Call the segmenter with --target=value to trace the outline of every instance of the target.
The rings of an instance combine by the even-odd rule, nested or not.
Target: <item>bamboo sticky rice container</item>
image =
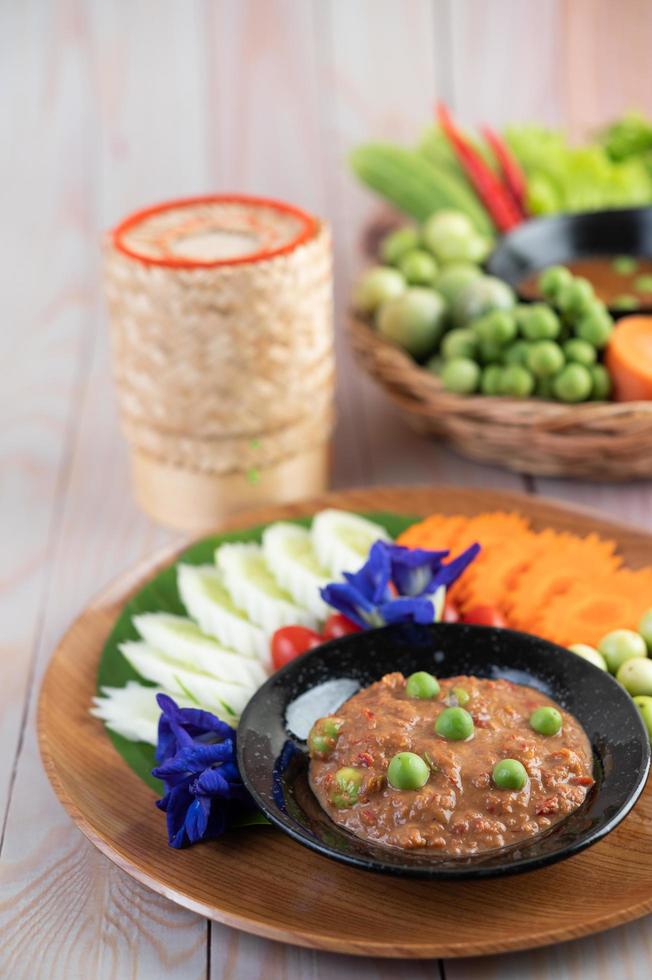
[[[108,237],[105,248],[105,273],[115,376],[122,427],[130,447],[136,499],[154,519],[179,529],[208,529],[228,513],[264,502],[285,502],[323,491],[328,481],[328,445],[332,427],[334,381],[331,254],[328,230],[321,222],[296,208],[273,201],[247,197],[219,196],[171,202],[130,215]]]

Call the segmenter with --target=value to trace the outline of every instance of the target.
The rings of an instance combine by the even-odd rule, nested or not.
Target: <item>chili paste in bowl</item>
[[[500,628],[440,623],[428,626],[396,625],[339,638],[309,651],[277,672],[259,689],[244,710],[238,730],[238,764],[247,789],[271,823],[303,845],[333,859],[368,870],[435,879],[485,877],[526,871],[562,860],[595,843],[618,826],[638,799],[648,774],[651,747],[635,704],[613,678],[569,651],[531,635]]]
[[[315,796],[333,821],[359,837],[380,844],[409,849],[424,848],[455,857],[471,855],[517,843],[547,830],[579,807],[594,783],[592,750],[579,721],[540,691],[507,680],[460,676],[438,681],[425,671],[408,678],[395,671],[353,696],[333,715],[317,720],[308,739],[311,758],[309,780]]]

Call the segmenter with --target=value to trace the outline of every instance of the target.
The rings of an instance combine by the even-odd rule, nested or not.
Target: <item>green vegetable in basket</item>
[[[383,238],[380,244],[380,256],[383,262],[395,266],[406,253],[418,247],[420,242],[418,230],[411,226],[406,226],[389,233]]]
[[[482,394],[489,396],[497,396],[501,394],[503,368],[495,364],[489,364],[482,371],[480,386]]]
[[[512,289],[503,281],[494,277],[484,275],[470,281],[460,290],[452,304],[452,314],[454,322],[459,326],[463,326],[493,310],[508,310],[513,308],[515,304],[515,295]]]
[[[353,296],[353,305],[358,312],[366,314],[374,313],[383,302],[401,295],[405,291],[406,287],[405,279],[399,271],[389,267],[377,266],[367,271],[360,280],[355,288]]]
[[[613,321],[604,305],[596,300],[574,325],[576,336],[597,348],[602,349],[606,346],[613,331]]]
[[[588,312],[595,303],[595,295],[593,286],[587,278],[577,276],[560,289],[557,298],[557,304],[562,312],[572,317],[580,316]]]
[[[589,399],[593,386],[592,378],[588,369],[579,364],[567,364],[558,375],[553,378],[553,392],[560,401],[571,403],[578,403]]]
[[[480,340],[478,351],[480,362],[484,365],[495,363],[501,364],[504,356],[504,345],[492,339]]]
[[[592,386],[590,395],[590,399],[594,401],[603,401],[608,399],[612,390],[612,384],[611,377],[607,369],[601,364],[595,364],[587,368],[591,377]]]
[[[538,280],[538,288],[545,299],[554,304],[557,303],[559,294],[572,280],[572,275],[568,269],[561,265],[554,265],[547,268],[540,276]]]
[[[527,353],[526,364],[530,371],[538,378],[556,376],[564,366],[565,360],[564,353],[559,345],[552,341],[544,340],[532,343]]]
[[[437,263],[431,254],[423,249],[414,248],[405,253],[398,261],[398,268],[410,285],[432,285],[437,275]]]
[[[476,362],[468,358],[456,357],[444,363],[441,372],[441,379],[446,390],[458,394],[468,395],[476,391],[480,381],[480,369]]]
[[[501,348],[515,339],[517,330],[515,319],[511,311],[498,309],[490,311],[472,322],[471,328],[480,341],[491,343]]]
[[[478,338],[472,329],[468,328],[458,328],[450,331],[443,337],[441,345],[441,353],[445,359],[451,359],[455,357],[463,357],[472,359],[476,356],[478,347]]]
[[[586,367],[590,367],[596,362],[597,356],[595,347],[586,341],[575,338],[566,341],[563,345],[563,349],[566,359],[570,362],[581,364]]]
[[[527,182],[527,204],[533,214],[598,210],[606,208],[630,207],[649,204],[652,199],[652,178],[645,158],[632,155],[615,158],[610,150],[598,145],[580,146],[571,145],[563,133],[533,125],[510,126],[505,133],[506,141],[526,174]]]
[[[501,375],[499,393],[506,396],[518,398],[525,398],[530,396],[534,390],[535,380],[531,372],[519,365],[511,365],[504,368]]]
[[[401,295],[382,304],[376,314],[376,324],[379,334],[407,351],[418,359],[424,357],[433,351],[442,332],[446,315],[446,305],[442,297],[433,290],[420,287],[410,287]]]
[[[455,209],[465,213],[481,235],[492,236],[494,232],[493,224],[473,192],[465,181],[434,166],[418,152],[386,143],[373,143],[357,147],[350,156],[351,167],[360,180],[404,212],[420,221],[426,221],[434,212],[444,209]]]
[[[425,245],[440,263],[463,262],[472,262],[479,263],[486,259],[491,249],[491,242],[478,234],[468,216],[460,211],[442,210],[433,214],[424,224],[422,230],[422,238]]]
[[[610,158],[615,161],[621,161],[634,157],[643,156],[647,160],[652,149],[652,123],[639,111],[631,110],[620,119],[609,125],[601,135],[601,142]]]
[[[503,351],[502,359],[505,365],[514,365],[527,366],[527,354],[532,343],[522,339],[520,339],[511,344]]]
[[[521,333],[527,339],[532,341],[547,340],[553,340],[558,337],[561,327],[559,318],[553,309],[542,303],[536,303],[526,307],[519,307],[517,319]]]
[[[461,291],[469,282],[482,276],[482,272],[479,267],[471,263],[460,263],[447,264],[439,273],[434,284],[437,291],[442,295],[449,305],[453,304]]]

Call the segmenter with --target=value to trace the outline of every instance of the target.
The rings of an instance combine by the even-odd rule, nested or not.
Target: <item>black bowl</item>
[[[652,257],[652,207],[565,214],[529,220],[504,236],[487,262],[487,272],[508,282],[516,291],[526,277],[553,264],[563,264],[576,259],[602,255],[630,255],[634,257]],[[613,315],[622,316],[632,312],[610,308]],[[652,312],[652,307],[638,306],[635,312]]]
[[[351,635],[317,647],[274,674],[257,692],[244,710],[238,730],[238,760],[243,779],[255,802],[271,822],[300,843],[328,857],[368,870],[433,879],[488,877],[535,869],[570,856],[603,838],[624,818],[643,790],[650,763],[650,746],[641,718],[630,697],[609,675],[568,651],[533,636],[509,630],[453,624],[436,624],[429,626],[398,625]],[[313,796],[307,781],[308,760],[305,738],[313,721],[336,710],[353,693],[395,670],[408,674],[423,668],[441,677],[468,674],[526,684],[554,699],[577,718],[588,735],[593,749],[595,783],[581,807],[546,833],[509,847],[466,858],[447,858],[419,850],[410,852],[368,843],[334,824]],[[305,695],[302,712],[296,700]],[[305,715],[299,725],[296,715]]]

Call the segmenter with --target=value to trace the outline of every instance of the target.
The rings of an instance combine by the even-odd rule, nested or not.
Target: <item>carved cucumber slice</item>
[[[120,651],[134,669],[140,676],[157,684],[174,695],[183,695],[197,706],[213,712],[232,725],[241,713],[254,691],[254,687],[247,688],[243,685],[221,681],[188,667],[173,660],[143,641],[129,641],[120,645]]]
[[[250,620],[262,628],[266,635],[270,636],[278,629],[286,625],[299,624],[315,628],[318,619],[307,609],[296,604],[291,595],[278,584],[265,560],[262,549],[259,545],[248,543],[244,544],[226,544],[217,549],[215,558],[218,568],[223,575],[224,583],[234,603],[246,613]]]
[[[94,697],[90,713],[104,721],[107,727],[128,740],[146,742],[156,746],[160,710],[155,697],[160,693],[171,693],[158,687],[146,686],[132,680],[123,688],[102,687],[101,694]],[[196,707],[195,703],[182,695],[172,695],[181,707]]]
[[[266,680],[267,674],[259,660],[252,656],[237,653],[224,647],[213,638],[204,634],[193,620],[166,613],[148,613],[133,617],[133,622],[141,637],[150,645],[176,661],[196,670],[202,671],[219,680],[258,687]]]
[[[277,582],[292,598],[296,604],[305,607],[319,620],[325,620],[331,610],[321,598],[319,589],[332,581],[332,575],[319,564],[313,548],[309,531],[300,526],[286,522],[277,522],[264,530],[262,546],[265,559]]]
[[[181,599],[189,615],[196,621],[203,632],[215,638],[226,647],[238,653],[257,657],[266,669],[271,669],[271,659],[268,641],[262,629],[250,621],[246,613],[236,606],[227,589],[222,575],[216,567],[208,565],[198,566],[181,564],[178,569],[177,582]]]
[[[374,542],[380,539],[390,541],[390,537],[385,529],[367,519],[347,511],[332,509],[326,509],[315,515],[311,530],[312,544],[319,563],[330,572],[331,577],[341,577],[344,572],[356,572],[364,563]]]

